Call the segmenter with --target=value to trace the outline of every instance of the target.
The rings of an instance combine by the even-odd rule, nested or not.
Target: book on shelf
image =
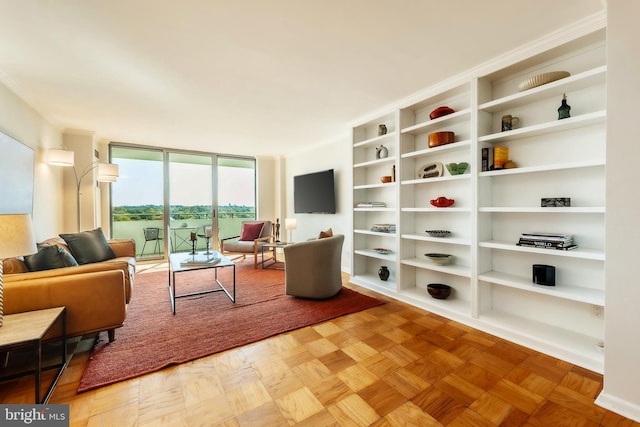
[[[526,233],[526,232],[521,234],[521,238],[536,240],[562,241],[573,240],[573,234],[553,233],[538,232]]]
[[[549,248],[558,248],[560,249],[574,245],[573,239],[565,241],[544,240],[536,239],[530,239],[520,238],[518,244],[525,246],[529,246]]]
[[[360,208],[365,207],[386,207],[386,203],[384,202],[358,202],[356,206],[356,207]]]
[[[519,242],[519,243],[515,244],[522,247],[529,247],[542,249],[561,250],[567,250],[565,251],[576,249],[578,246],[575,244],[571,244],[568,246],[563,246],[559,247],[553,246],[542,246],[534,244],[524,243]]]
[[[196,254],[194,255],[189,255],[181,261],[181,266],[193,266],[212,265],[217,263],[220,261],[220,257],[216,256],[213,254],[208,255],[206,254]]]
[[[494,169],[494,147],[486,147],[481,149],[481,171],[489,171]]]

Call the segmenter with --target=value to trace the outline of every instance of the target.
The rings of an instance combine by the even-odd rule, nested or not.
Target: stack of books
[[[522,233],[517,245],[527,247],[532,247],[544,249],[569,250],[577,248],[577,245],[574,243],[573,234],[551,233],[545,233],[535,232],[533,233]]]
[[[371,228],[371,231],[377,232],[390,233],[395,233],[396,231],[396,225],[394,224],[373,224]]]
[[[371,207],[386,207],[386,203],[384,202],[377,202],[373,201],[375,202],[358,202],[356,206],[356,207],[360,208]]]

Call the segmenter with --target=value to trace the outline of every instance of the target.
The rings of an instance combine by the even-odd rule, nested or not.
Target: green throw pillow
[[[100,226],[94,230],[71,234],[60,234],[60,236],[66,243],[74,257],[80,265],[103,261],[115,258],[115,255],[108,243]]]
[[[72,255],[57,245],[53,245],[49,246],[41,246],[36,254],[25,256],[25,263],[30,271],[37,271],[54,269],[72,266],[77,266],[78,264]]]

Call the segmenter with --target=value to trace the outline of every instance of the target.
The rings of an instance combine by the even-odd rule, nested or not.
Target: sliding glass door
[[[165,258],[166,253],[191,251],[193,243],[198,251],[205,251],[207,247],[218,250],[219,238],[240,235],[241,221],[256,218],[256,168],[255,159],[217,155],[213,153],[197,153],[129,146],[120,144],[110,144],[111,161],[120,166],[120,179],[111,185],[111,226],[113,238],[133,238],[136,242],[136,256],[143,259]]]
[[[203,249],[212,238],[213,222],[213,155],[190,154],[169,152],[168,156],[169,196],[169,235],[171,252],[178,252]]]

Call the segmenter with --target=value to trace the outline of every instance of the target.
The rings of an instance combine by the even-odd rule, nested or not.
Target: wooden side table
[[[0,378],[0,381],[6,380],[29,374],[35,374],[35,404],[47,403],[67,363],[66,320],[66,308],[61,306],[53,308],[6,315],[2,318],[4,323],[0,330],[0,352],[5,352],[23,349],[34,349],[34,360],[35,366],[33,370],[21,372]],[[62,337],[61,363],[43,369],[59,369],[42,399],[41,396],[42,348],[42,340],[45,335],[58,320],[61,319]]]

